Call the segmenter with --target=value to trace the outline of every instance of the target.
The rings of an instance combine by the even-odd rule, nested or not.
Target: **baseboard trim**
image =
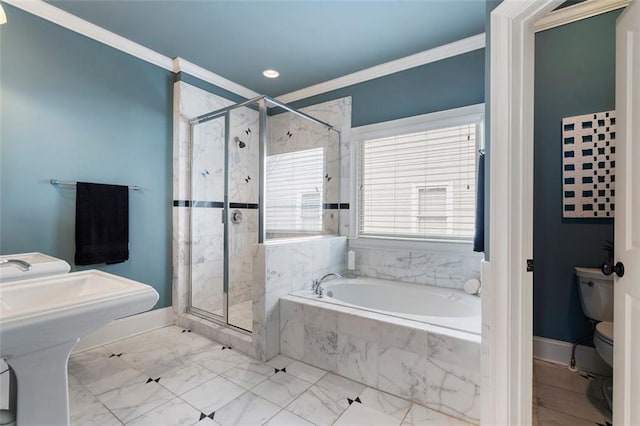
[[[562,365],[569,366],[571,357],[572,343],[542,337],[534,336],[533,341],[533,354],[534,358]],[[612,371],[610,367],[604,362],[593,347],[578,345],[576,351],[576,362],[579,369],[599,374],[607,375],[611,375]]]
[[[167,307],[146,312],[117,320],[113,321],[105,327],[81,339],[74,349],[74,353],[84,351],[132,336],[175,324],[175,316],[172,307]]]

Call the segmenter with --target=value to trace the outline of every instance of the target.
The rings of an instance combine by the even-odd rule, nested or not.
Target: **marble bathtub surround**
[[[421,404],[438,411],[477,424],[480,416],[479,385],[480,381],[480,336],[408,320],[383,315],[295,296],[287,296],[280,300],[280,349],[282,354],[362,383],[372,388]],[[312,396],[317,399],[322,397],[316,393]]]

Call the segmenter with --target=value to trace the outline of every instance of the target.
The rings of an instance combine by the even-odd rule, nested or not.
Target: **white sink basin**
[[[70,266],[66,261],[37,252],[25,253],[0,256],[0,283],[17,280],[29,279],[47,275],[60,274],[67,274],[70,270]],[[7,260],[20,260],[26,262],[31,266],[31,270],[25,270],[21,265],[14,263],[3,263]]]
[[[158,293],[148,285],[96,270],[78,272],[3,283],[0,287],[0,357],[5,358],[16,374],[18,385],[17,393],[18,397],[17,419],[20,426],[47,424],[64,425],[68,423],[67,361],[71,351],[80,338],[99,329],[113,320],[146,311],[153,307],[159,298]]]

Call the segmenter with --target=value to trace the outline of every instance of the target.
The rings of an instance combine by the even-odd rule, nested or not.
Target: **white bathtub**
[[[421,285],[371,278],[357,278],[355,279],[334,279],[323,283],[324,295],[322,301],[384,314],[473,333],[480,334],[481,330],[481,306],[480,297],[469,295],[460,290]],[[300,296],[312,298],[318,298],[309,291],[303,291],[294,294]]]

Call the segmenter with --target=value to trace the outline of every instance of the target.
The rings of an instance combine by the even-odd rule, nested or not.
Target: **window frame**
[[[361,148],[361,144],[371,140],[456,126],[477,123],[476,136],[476,150],[484,149],[484,127],[485,103],[473,105],[378,123],[352,128],[352,134],[350,166],[351,171],[350,204],[350,231],[349,235],[350,245],[357,247],[378,247],[424,249],[432,249],[440,251],[471,252],[472,241],[455,239],[395,237],[359,235],[360,202],[359,189],[362,177],[359,169]]]

